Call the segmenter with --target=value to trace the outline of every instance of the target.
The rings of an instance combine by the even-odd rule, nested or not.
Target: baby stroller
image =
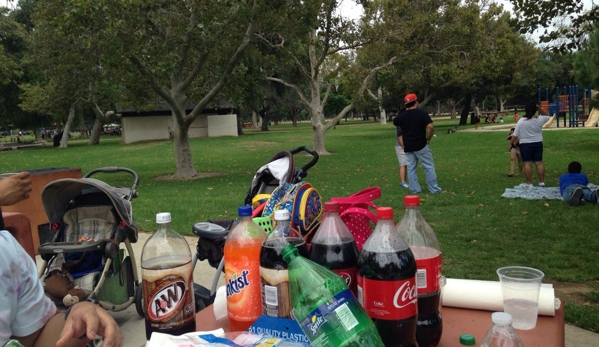
[[[316,164],[319,158],[318,153],[307,147],[303,146],[287,151],[279,152],[256,172],[244,201],[245,205],[253,205],[255,215],[259,214],[265,203],[264,198],[283,182],[294,184],[301,182],[308,175],[308,170]],[[194,224],[192,228],[193,233],[199,237],[193,261],[194,269],[197,261],[208,260],[210,266],[216,269],[210,289],[194,282],[196,310],[200,310],[214,302],[219,279],[224,268],[223,250],[226,236],[236,223],[236,220],[211,220]],[[304,151],[312,156],[311,160],[299,169],[295,169],[294,155]],[[271,229],[270,217],[257,217],[253,219],[268,233]]]
[[[91,171],[80,179],[64,178],[48,183],[42,191],[42,202],[49,220],[50,230],[54,232],[53,241],[42,244],[38,249],[43,262],[39,275],[45,282],[53,275],[71,276],[75,285],[83,289],[88,300],[93,299],[106,310],[119,311],[126,309],[134,302],[135,291],[139,284],[136,262],[131,244],[138,241],[138,228],[133,218],[131,200],[137,197],[137,189],[139,178],[135,171],[122,167],[103,167]],[[114,187],[90,176],[97,173],[122,173],[133,175],[132,188]],[[54,299],[63,300],[59,297]]]

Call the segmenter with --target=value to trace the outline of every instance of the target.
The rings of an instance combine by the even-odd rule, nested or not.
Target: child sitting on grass
[[[599,198],[597,189],[591,190],[588,186],[588,178],[586,174],[582,174],[582,164],[576,161],[572,161],[568,166],[568,173],[561,175],[559,179],[560,193],[564,200],[571,206],[579,206],[582,200],[597,204]]]

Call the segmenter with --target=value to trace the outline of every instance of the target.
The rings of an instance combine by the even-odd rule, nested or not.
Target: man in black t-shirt
[[[406,111],[394,118],[393,123],[402,129],[402,136],[399,137],[400,146],[402,146],[406,154],[408,177],[408,184],[410,193],[417,194],[421,192],[421,187],[418,182],[417,171],[418,161],[422,165],[424,169],[429,191],[434,194],[441,193],[442,189],[438,186],[433,157],[429,145],[434,133],[433,123],[428,113],[422,110],[418,109],[418,102],[416,94],[409,94],[404,97],[404,101],[406,106]]]

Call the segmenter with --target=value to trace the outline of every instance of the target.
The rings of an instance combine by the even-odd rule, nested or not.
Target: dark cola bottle
[[[284,209],[274,211],[274,219],[275,227],[262,245],[260,256],[260,269],[262,301],[262,314],[273,317],[282,318],[290,318],[291,303],[289,294],[288,265],[281,253],[282,249],[289,244],[294,245],[302,256],[306,257],[308,255],[307,246],[299,231],[295,230],[290,224],[290,215],[289,211]]]
[[[344,278],[349,288],[356,297],[357,295],[357,286],[356,277],[358,256],[359,254],[354,237],[339,216],[339,202],[329,201],[324,203],[324,216],[319,227],[314,236],[311,243],[309,255],[309,259]]]
[[[417,347],[416,336],[418,306],[417,302],[416,275],[416,261],[408,245],[397,233],[393,219],[393,210],[389,207],[380,207],[376,210],[378,221],[373,232],[364,244],[359,256],[358,267],[358,300],[372,319],[386,347]]]
[[[441,338],[443,327],[440,309],[441,305],[441,253],[438,240],[433,230],[420,213],[420,197],[413,195],[404,196],[405,213],[397,226],[397,230],[400,236],[407,242],[415,257],[417,266],[418,310],[417,340],[420,347],[433,347],[437,346]]]

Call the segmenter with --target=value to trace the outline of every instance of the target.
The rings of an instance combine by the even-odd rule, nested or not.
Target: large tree
[[[267,79],[283,84],[294,90],[301,101],[308,107],[313,130],[313,149],[320,154],[327,154],[325,142],[325,134],[331,128],[355,106],[355,99],[363,94],[369,82],[376,72],[389,66],[398,58],[390,56],[379,65],[372,67],[363,78],[359,88],[354,89],[354,99],[330,119],[326,119],[324,109],[331,92],[336,85],[337,79],[346,67],[342,62],[340,55],[349,54],[353,50],[366,44],[367,40],[362,34],[356,22],[338,14],[339,0],[311,0],[296,3],[293,11],[286,14],[285,21],[293,23],[291,28],[307,28],[304,32],[293,31],[293,33],[282,31],[264,38],[274,47],[278,47],[280,52],[291,59],[304,82],[300,84],[282,77],[268,76]]]
[[[176,168],[174,178],[189,178],[197,175],[189,143],[188,132],[191,124],[224,88],[253,36],[257,23],[267,23],[273,12],[285,3],[254,0],[208,1],[193,0],[187,1],[163,1],[147,0],[131,1],[109,0],[84,0],[78,1],[58,0],[51,3],[60,12],[55,14],[54,29],[62,33],[65,39],[75,38],[84,43],[83,48],[90,46],[102,53],[97,58],[101,68],[111,72],[114,83],[128,87],[124,103],[138,107],[145,106],[150,102],[164,102],[170,107],[172,116],[172,130]]]

